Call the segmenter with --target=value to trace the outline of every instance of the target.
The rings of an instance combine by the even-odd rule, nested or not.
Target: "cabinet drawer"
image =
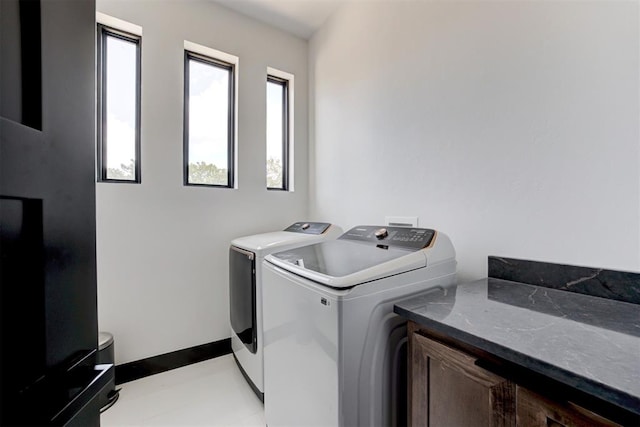
[[[589,427],[619,426],[619,425],[577,405],[567,402],[552,401],[525,388],[517,386],[517,415],[518,425],[530,427],[574,427],[591,426]]]

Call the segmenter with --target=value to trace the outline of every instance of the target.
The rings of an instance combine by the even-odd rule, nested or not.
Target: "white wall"
[[[99,328],[114,333],[117,364],[152,356],[229,337],[228,282],[228,245],[234,237],[279,229],[306,217],[308,204],[307,95],[307,42],[261,24],[207,1],[101,1],[97,3],[97,11],[142,26],[142,185],[101,183],[97,184],[97,235]],[[184,39],[239,56],[238,143],[238,190],[182,186],[183,47]],[[294,74],[296,87],[295,142],[295,192],[268,192],[265,187],[266,71],[269,66]]]
[[[460,280],[485,277],[488,254],[628,270],[640,270],[639,14],[637,2],[407,2],[352,2],[340,9],[310,41],[311,211],[315,217],[329,219],[345,228],[362,223],[383,223],[385,215],[419,215],[421,226],[436,228],[450,235],[457,249]]]

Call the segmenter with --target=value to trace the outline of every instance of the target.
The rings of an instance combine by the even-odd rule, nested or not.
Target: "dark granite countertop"
[[[440,289],[411,298],[395,305],[396,313],[434,331],[550,378],[636,414],[640,414],[640,305],[555,289],[493,278],[488,278],[442,290]]]

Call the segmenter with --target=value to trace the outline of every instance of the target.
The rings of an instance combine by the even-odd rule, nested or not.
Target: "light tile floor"
[[[246,382],[236,365],[231,354],[119,385],[121,389],[119,400],[109,409],[101,414],[101,425],[105,427],[128,426],[265,426],[263,405]]]

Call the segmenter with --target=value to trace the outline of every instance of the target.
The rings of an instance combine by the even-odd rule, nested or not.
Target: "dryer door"
[[[230,319],[232,328],[238,337],[252,354],[257,352],[256,305],[255,260],[255,253],[231,246],[229,253],[229,269]]]

